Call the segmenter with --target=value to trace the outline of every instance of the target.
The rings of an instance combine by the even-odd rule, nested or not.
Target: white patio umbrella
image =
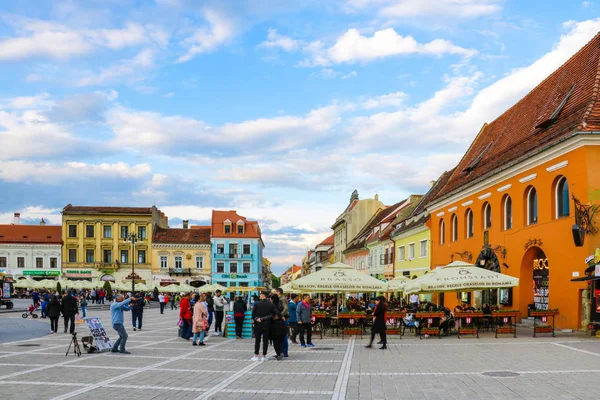
[[[280,288],[283,290],[284,294],[291,293],[300,293],[300,291],[292,288],[291,283],[292,282],[290,282],[286,284],[281,286]]]
[[[388,282],[388,287],[387,291],[390,292],[403,292],[405,285],[411,280],[407,277],[403,276],[399,276]]]
[[[229,288],[226,287],[219,284],[213,284],[211,285],[205,285],[200,288],[201,290],[201,292],[210,293],[216,292],[216,290],[222,290],[220,291],[225,292],[229,291]]]
[[[429,293],[469,291],[513,287],[518,286],[519,279],[459,261],[455,261],[444,267],[439,267],[432,271],[414,280],[408,282],[404,288],[404,293]]]
[[[346,264],[342,263],[335,263],[318,271],[301,278],[295,280],[291,282],[292,289],[309,292],[333,293],[336,292],[386,292],[388,284],[368,275],[358,271]]]
[[[33,284],[34,286],[36,283],[36,281],[26,278],[27,279],[17,280],[13,285],[14,287],[21,288],[33,288]]]
[[[179,287],[179,285],[174,284],[170,284],[170,285],[162,287],[159,288],[159,291],[164,293],[165,292],[181,292],[181,290]]]

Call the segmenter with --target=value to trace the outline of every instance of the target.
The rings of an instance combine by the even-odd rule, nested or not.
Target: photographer
[[[128,336],[124,326],[124,320],[123,311],[128,311],[131,309],[129,305],[130,302],[140,300],[136,297],[125,299],[123,294],[116,294],[116,301],[110,306],[111,314],[111,320],[113,327],[119,334],[119,339],[114,344],[111,352],[115,353],[118,352],[122,354],[130,354],[130,352],[126,351],[125,347]]]

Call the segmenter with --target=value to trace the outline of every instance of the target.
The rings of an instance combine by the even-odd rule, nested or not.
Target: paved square
[[[80,356],[65,355],[71,335],[60,334],[0,345],[0,399],[122,399],[452,399],[595,399],[600,378],[600,340],[576,334],[553,338],[549,337],[532,338],[530,331],[523,329],[518,338],[506,337],[495,339],[491,333],[484,333],[480,339],[451,337],[420,340],[408,334],[403,339],[391,336],[388,350],[366,349],[367,337],[347,338],[315,339],[316,349],[306,349],[290,344],[290,357],[281,361],[251,362],[254,341],[209,337],[206,347],[192,347],[191,343],[177,337],[177,311],[166,310],[161,316],[157,308],[145,311],[143,331],[133,332],[129,325],[130,315],[126,315],[129,337],[127,348],[132,355],[106,353]],[[117,338],[111,327],[108,310],[88,313],[101,318],[111,338]],[[79,337],[87,335],[87,327],[78,324]],[[20,318],[19,314],[3,314],[0,318]]]

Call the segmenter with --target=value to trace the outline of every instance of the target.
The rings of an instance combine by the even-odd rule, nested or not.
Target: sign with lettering
[[[10,283],[8,282],[4,282],[3,285],[2,298],[5,299],[10,299],[11,293]]]
[[[249,277],[249,275],[245,274],[223,274],[219,276],[224,279],[248,279]]]
[[[92,271],[90,270],[64,270],[64,275],[68,277],[92,277]]]
[[[99,351],[107,351],[112,349],[113,345],[104,328],[99,318],[95,317],[90,318],[86,318],[84,319],[87,325],[90,330],[91,334],[94,338],[97,347]]]
[[[56,271],[36,270],[24,270],[22,275],[39,276],[60,276],[60,271]]]
[[[544,257],[544,258],[533,259],[533,293],[535,308],[537,310],[548,310],[549,282],[549,264],[548,259]]]

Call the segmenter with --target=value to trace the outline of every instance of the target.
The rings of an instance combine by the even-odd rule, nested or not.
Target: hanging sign
[[[95,317],[91,318],[86,318],[84,319],[87,325],[90,330],[91,334],[94,338],[97,347],[99,351],[107,351],[112,349],[113,345],[104,328],[99,318]]]

